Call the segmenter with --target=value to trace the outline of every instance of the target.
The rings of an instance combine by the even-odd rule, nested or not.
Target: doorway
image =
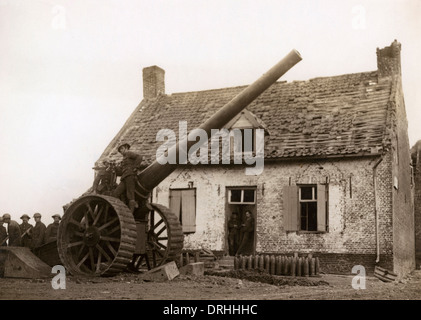
[[[256,234],[256,218],[257,214],[256,197],[256,187],[251,186],[243,187],[227,187],[226,192],[226,207],[225,214],[226,218],[225,239],[225,244],[224,253],[227,255],[235,255],[240,245],[242,239],[243,233],[240,227],[244,222],[246,218],[246,212],[250,211],[254,222],[253,226],[253,230],[250,234],[246,251],[247,254],[255,254]],[[230,230],[229,226],[231,217],[233,212],[237,213],[237,218],[239,225],[237,240],[233,246],[232,239],[231,241],[231,251],[230,248]]]

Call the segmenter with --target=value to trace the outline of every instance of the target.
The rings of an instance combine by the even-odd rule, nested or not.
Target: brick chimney
[[[389,47],[381,49],[377,48],[377,57],[378,77],[399,76],[401,75],[401,59],[400,55],[401,49],[401,44],[395,40]]]
[[[165,94],[165,71],[157,66],[151,66],[143,69],[143,97],[146,99],[154,98],[161,94]]]

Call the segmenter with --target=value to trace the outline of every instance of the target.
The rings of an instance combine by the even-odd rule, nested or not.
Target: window
[[[231,204],[255,204],[255,189],[245,188],[247,189],[229,189],[228,196],[228,203]]]
[[[309,231],[317,231],[317,186],[304,186],[299,188],[299,198],[300,220],[300,230]]]
[[[255,150],[255,130],[253,129],[241,129],[242,135],[242,148],[243,152],[254,152]]]
[[[284,187],[283,193],[284,201],[284,227],[286,231],[321,231],[323,232],[328,230],[327,221],[327,185],[318,184],[320,185],[311,185],[289,186]]]
[[[239,130],[241,134],[241,140],[239,133],[238,136],[234,133],[234,151],[239,152],[247,153],[248,152],[255,152],[256,143],[255,140],[255,129],[251,128],[247,128],[243,129],[236,128],[235,130]]]
[[[179,219],[184,233],[194,233],[196,230],[196,189],[170,189],[170,209]]]

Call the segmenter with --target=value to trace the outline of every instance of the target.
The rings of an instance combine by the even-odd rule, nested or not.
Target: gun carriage
[[[147,253],[147,257],[154,267],[173,260],[177,261],[183,247],[184,235],[179,220],[176,215],[164,206],[150,202],[150,195],[153,189],[176,169],[180,165],[164,164],[155,161],[137,175],[136,180],[135,199],[139,207],[132,212],[124,201],[108,195],[92,194],[84,195],[75,201],[66,209],[59,227],[58,233],[57,246],[60,259],[69,272],[76,275],[101,276],[113,275],[124,270],[132,258],[134,252],[143,247]],[[293,50],[257,80],[241,92],[199,127],[211,137],[211,129],[221,129],[232,119],[291,68],[302,59],[297,50]],[[197,142],[187,141],[188,148]],[[178,153],[180,143],[175,146]]]

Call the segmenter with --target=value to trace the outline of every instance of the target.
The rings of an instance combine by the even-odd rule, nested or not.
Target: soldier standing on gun
[[[102,162],[104,166],[99,168],[99,169],[95,177],[92,188],[94,194],[101,194],[110,195],[113,188],[113,180],[114,182],[113,176],[115,173],[114,169],[111,165],[111,161],[107,158],[102,161]]]
[[[31,248],[32,246],[32,240],[29,234],[29,231],[33,226],[28,222],[30,218],[26,213],[19,218],[22,220],[22,223],[19,225],[21,233],[21,243],[23,247],[26,247]]]
[[[117,175],[121,175],[121,182],[113,192],[113,196],[118,198],[125,193],[127,200],[128,205],[133,214],[133,211],[138,207],[134,194],[135,190],[137,169],[142,161],[142,156],[136,153],[129,151],[130,147],[129,143],[124,143],[118,147],[118,151],[123,155],[123,159],[121,165],[121,172],[117,172]]]

